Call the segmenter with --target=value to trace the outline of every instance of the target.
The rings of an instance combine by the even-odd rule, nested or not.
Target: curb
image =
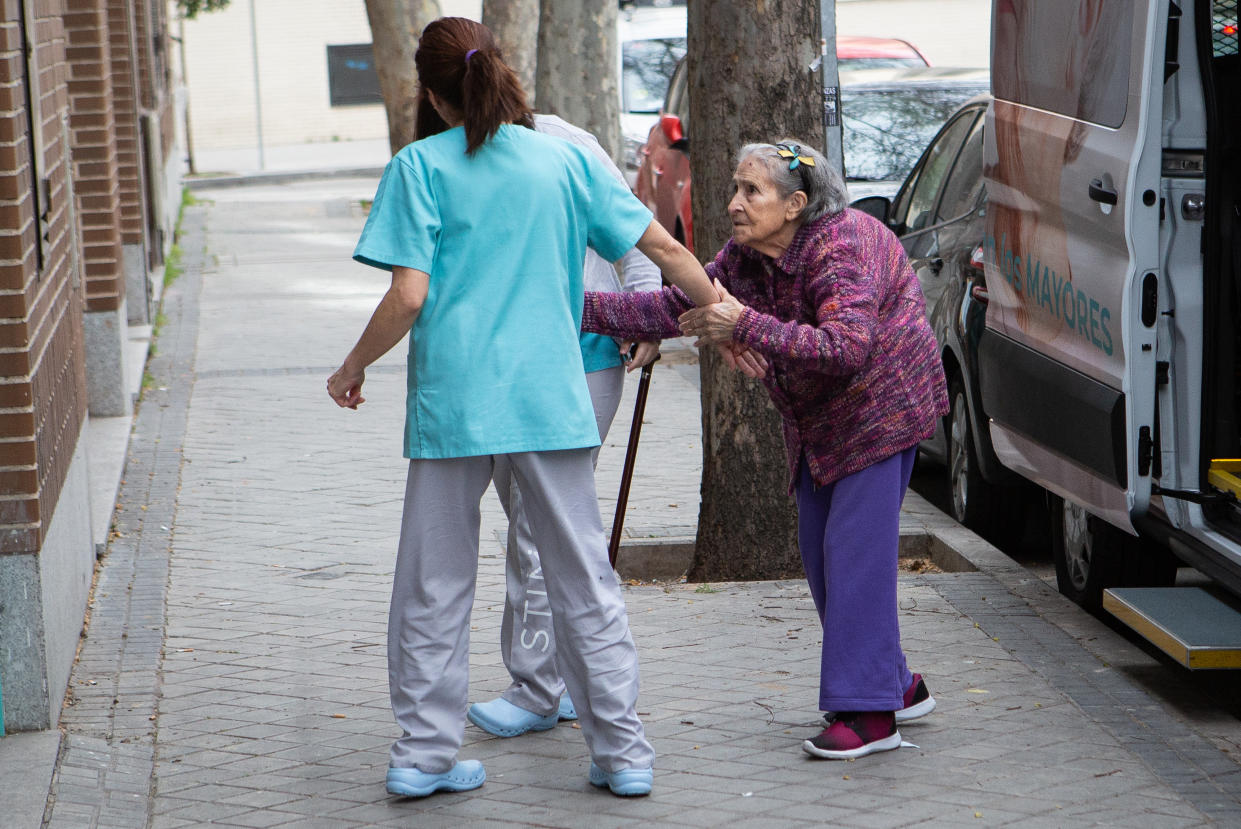
[[[324,179],[370,177],[378,178],[383,172],[383,167],[368,166],[353,168],[333,168],[316,170],[268,171],[230,175],[195,178],[187,175],[183,180],[183,185],[193,191],[223,187],[235,187],[259,184],[282,184],[315,179]]]

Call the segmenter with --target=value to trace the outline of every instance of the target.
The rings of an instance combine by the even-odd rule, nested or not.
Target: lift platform
[[[1185,667],[1191,669],[1241,669],[1241,613],[1200,587],[1170,587],[1166,588],[1112,588],[1104,591],[1102,607]]]
[[[1241,499],[1241,459],[1212,459],[1208,471],[1208,483],[1213,487],[1224,492],[1229,492]]]

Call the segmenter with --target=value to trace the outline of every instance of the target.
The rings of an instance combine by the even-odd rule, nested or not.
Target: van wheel
[[[1092,610],[1100,609],[1103,589],[1119,584],[1120,531],[1092,516],[1083,507],[1051,494],[1049,503],[1052,549],[1059,591],[1080,606]]]
[[[1132,536],[1090,515],[1081,506],[1050,495],[1050,507],[1052,522],[1052,546],[1059,591],[1080,605],[1092,610],[1100,607],[1103,589],[1114,586],[1137,587],[1165,587],[1175,584],[1179,560],[1165,548],[1146,538]]]
[[[948,484],[950,488],[953,517],[959,522],[979,532],[988,529],[995,505],[994,493],[980,474],[963,381],[959,376],[953,376],[949,390],[951,407],[946,423]]]

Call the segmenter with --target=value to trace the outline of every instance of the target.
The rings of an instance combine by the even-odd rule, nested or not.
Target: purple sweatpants
[[[903,707],[903,694],[913,681],[900,645],[897,587],[900,506],[910,478],[917,449],[912,447],[828,485],[816,488],[803,458],[796,493],[799,517],[799,545],[807,579],[823,628],[819,708],[825,712],[894,711]]]

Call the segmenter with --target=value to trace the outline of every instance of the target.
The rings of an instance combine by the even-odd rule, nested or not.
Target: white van
[[[996,454],[1001,463],[1052,492],[1054,540],[1060,589],[1084,605],[1098,601],[1189,667],[1241,667],[1241,616],[1203,590],[1174,593],[1131,589],[1172,584],[1177,557],[1241,597],[1241,365],[1241,54],[1238,49],[1237,0],[993,0],[992,95],[985,128],[986,229],[985,272],[990,301],[979,349],[981,390]]]

